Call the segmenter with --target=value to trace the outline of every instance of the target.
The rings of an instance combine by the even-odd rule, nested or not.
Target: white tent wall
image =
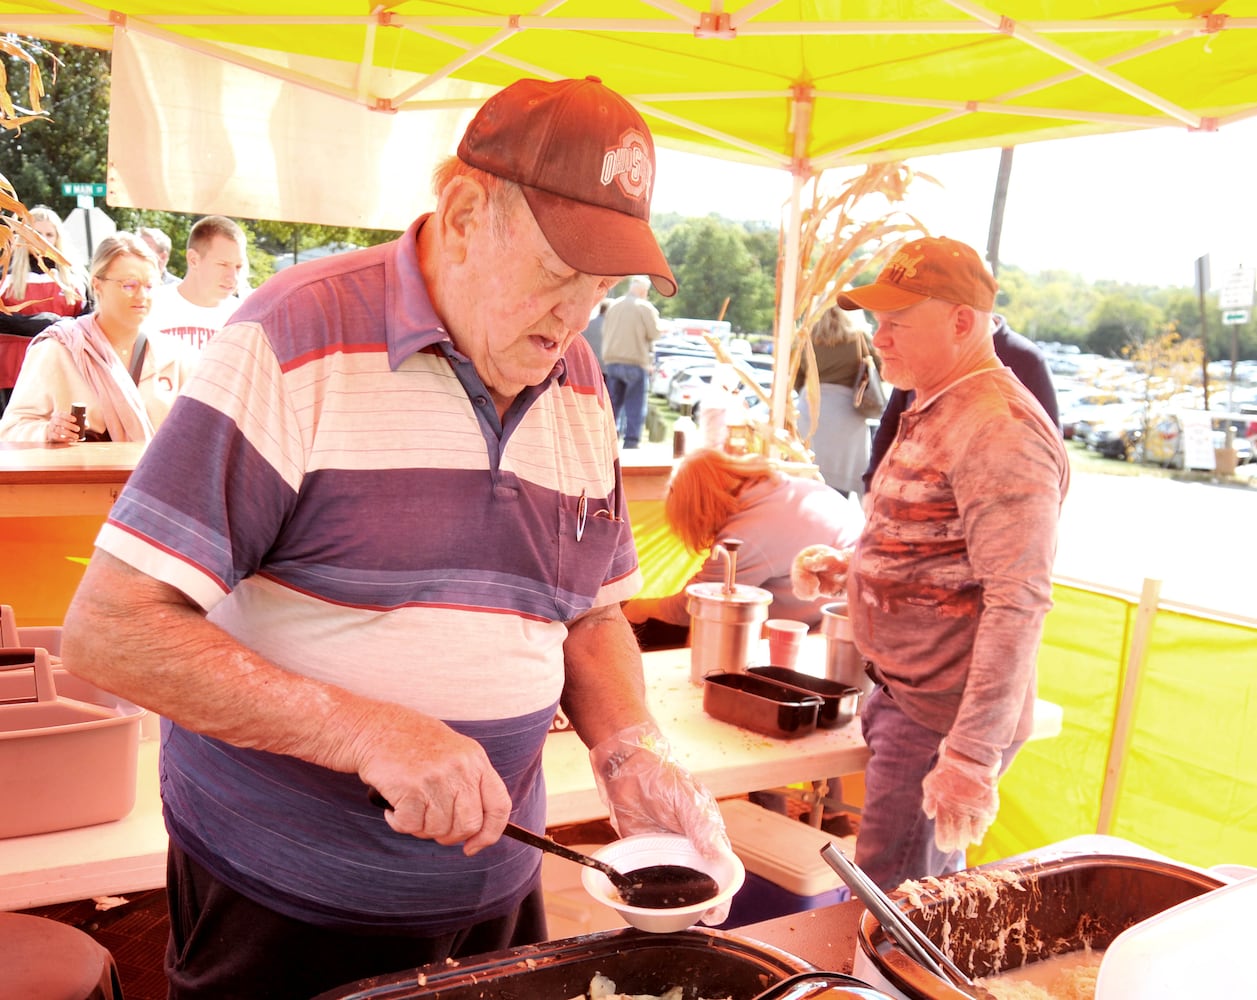
[[[468,120],[494,88],[453,81],[441,82],[427,92],[435,101],[433,109],[384,114],[277,77],[133,32],[118,32],[114,40],[108,175],[109,205],[246,218],[260,218],[339,226],[400,230],[433,205],[430,182],[433,165],[454,151]],[[305,59],[298,71],[328,79],[355,71],[351,64]]]

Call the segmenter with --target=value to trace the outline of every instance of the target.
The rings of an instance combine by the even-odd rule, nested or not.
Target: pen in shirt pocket
[[[582,491],[577,503],[575,539],[580,542],[583,537],[588,518],[591,514],[589,510],[589,500],[586,489]],[[623,519],[618,517],[613,509],[601,508],[592,512],[592,517],[605,519],[615,522],[619,522]]]

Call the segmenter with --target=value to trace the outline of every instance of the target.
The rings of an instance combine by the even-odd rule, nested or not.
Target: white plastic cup
[[[809,629],[805,622],[787,619],[768,619],[764,627],[768,638],[770,664],[792,670],[796,668],[801,647]]]

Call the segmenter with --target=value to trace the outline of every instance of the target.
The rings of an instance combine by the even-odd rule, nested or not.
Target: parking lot
[[[1162,580],[1162,600],[1257,621],[1257,589],[1252,582],[1257,560],[1257,484],[1212,482],[1202,475],[1191,481],[1156,475],[1117,475],[1083,471],[1076,461],[1071,486],[1062,514],[1055,575],[1138,595],[1146,577]]]

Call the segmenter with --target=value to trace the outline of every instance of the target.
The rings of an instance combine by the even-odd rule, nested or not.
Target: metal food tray
[[[703,709],[712,717],[764,735],[780,738],[796,738],[815,731],[823,700],[820,696],[749,673],[711,673],[704,677]]]
[[[657,934],[627,928],[471,957],[462,961],[361,980],[321,995],[316,1000],[515,1000],[564,1000],[585,994],[595,973],[614,979],[618,989],[628,993],[661,993],[672,986],[683,985],[686,1000],[702,997],[730,997],[734,1000],[749,1000],[787,976],[813,970],[806,962],[768,945],[706,929]]]
[[[859,689],[836,681],[817,677],[788,668],[768,665],[749,668],[748,673],[765,678],[822,698],[823,703],[818,713],[817,726],[823,729],[838,728],[849,723],[856,716],[860,695]]]

